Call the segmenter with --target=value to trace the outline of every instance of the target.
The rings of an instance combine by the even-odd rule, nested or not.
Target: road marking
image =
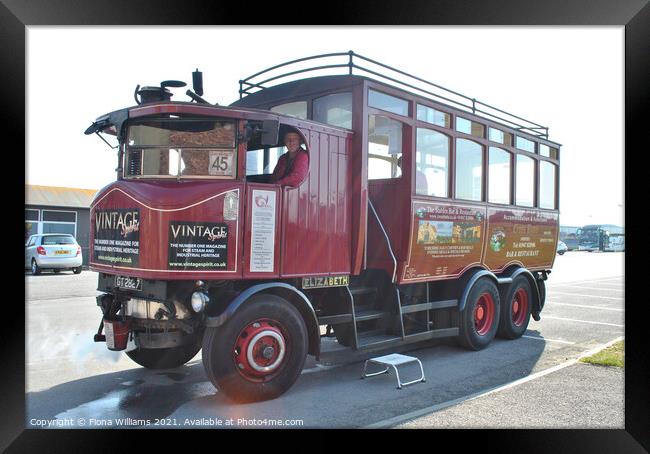
[[[532,339],[547,341],[554,342],[562,343],[570,345],[574,345],[576,343],[562,340],[552,339],[536,336],[523,335],[522,337]]]
[[[546,304],[557,305],[561,305],[575,307],[588,308],[593,309],[606,310],[613,311],[624,312],[625,310],[621,308],[611,308],[595,306],[583,305],[566,303],[562,303],[553,301],[546,301],[545,305]]]
[[[549,291],[548,294],[558,294],[576,296],[595,298],[606,299],[611,299],[624,300],[624,297],[611,297],[599,296],[584,294],[578,294],[565,292]]]
[[[578,288],[583,289],[600,291],[604,290],[613,291],[621,291],[624,289],[620,288],[607,288],[599,287],[601,288],[594,287],[590,287],[571,285],[565,285],[560,284],[553,286],[556,287],[561,287]]]
[[[610,283],[606,281],[625,279],[623,275],[618,277],[614,277],[606,278],[591,280],[569,281],[564,283],[571,284],[592,283]],[[562,285],[562,282],[557,283]],[[623,283],[625,282],[620,282]]]
[[[586,352],[575,358],[548,369],[536,373],[513,381],[504,385],[494,387],[466,396],[411,412],[391,418],[379,421],[369,425],[364,428],[380,428],[391,427],[403,422],[423,416],[455,405],[520,385],[529,381],[539,378],[577,363],[581,358],[592,355],[606,348],[623,339],[621,336],[603,345],[594,348]]]
[[[611,326],[618,327],[624,327],[624,325],[608,323],[601,322],[589,321],[574,319],[558,317],[548,316],[543,317],[546,319],[550,319],[561,320],[578,322],[592,324]]]

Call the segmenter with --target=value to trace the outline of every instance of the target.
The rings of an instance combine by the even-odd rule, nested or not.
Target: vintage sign
[[[302,278],[302,288],[305,289],[317,288],[334,287],[346,286],[349,285],[349,276],[344,275],[342,276],[312,277],[306,277]]]
[[[273,272],[274,268],[274,256],[276,225],[276,193],[273,191],[261,190],[252,190],[251,218],[250,272]]]
[[[93,222],[94,226],[93,251],[93,262],[125,267],[137,267],[139,263],[139,253],[140,211],[136,208],[129,208],[125,209],[98,209],[94,211]]]
[[[228,244],[228,226],[223,223],[170,221],[169,226],[168,268],[175,270],[188,270],[205,269],[210,270],[227,268]]]
[[[488,241],[484,261],[486,266],[493,270],[500,270],[510,263],[520,263],[527,267],[550,266],[555,256],[556,240],[558,232],[558,213],[548,213],[529,210],[503,210],[491,208],[488,213]]]
[[[411,234],[410,254],[404,272],[403,280],[407,280],[458,275],[470,263],[480,263],[483,237],[485,216],[484,209],[478,207],[436,204],[424,202],[414,202],[413,207],[413,230]]]

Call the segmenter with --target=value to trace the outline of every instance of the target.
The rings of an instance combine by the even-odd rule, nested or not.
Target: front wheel
[[[533,300],[531,286],[527,278],[523,276],[518,276],[512,282],[503,303],[500,320],[499,328],[497,333],[499,337],[510,339],[515,339],[521,337],[526,330],[530,320],[531,312],[531,307]]]
[[[198,340],[188,344],[170,348],[154,349],[145,349],[139,348],[126,352],[126,353],[133,361],[142,366],[149,369],[168,369],[180,367],[192,359],[201,349],[200,335]]]
[[[308,348],[308,337],[305,323],[297,309],[286,300],[276,295],[262,294],[251,297],[223,326],[207,329],[203,344],[203,362],[207,375],[215,386],[234,401],[241,402],[261,401],[275,398],[287,391],[297,379],[304,365]]]
[[[473,350],[480,350],[486,347],[492,340],[495,337],[498,326],[500,314],[500,303],[498,290],[495,284],[490,280],[486,278],[482,278],[475,283],[469,293],[465,307],[460,316],[460,326],[459,343],[466,348]]]

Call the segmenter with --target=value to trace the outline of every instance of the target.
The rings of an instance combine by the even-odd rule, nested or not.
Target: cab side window
[[[269,148],[253,150],[248,150],[246,157],[246,175],[270,175],[273,171],[281,155],[286,152],[286,147],[275,147],[273,148]]]

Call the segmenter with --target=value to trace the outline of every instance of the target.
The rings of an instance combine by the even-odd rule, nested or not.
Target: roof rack
[[[269,82],[276,82],[302,73],[346,68],[348,75],[366,76],[369,74],[378,77],[380,82],[389,81],[399,86],[414,90],[421,95],[450,103],[474,114],[481,114],[491,119],[503,122],[511,128],[542,138],[548,139],[548,128],[472,98],[410,74],[358,54],[352,51],[345,52],[324,54],[297,59],[268,68],[239,81],[240,88],[239,93],[241,99],[245,96],[252,94],[270,87]],[[346,62],[304,67],[276,75],[270,76],[272,72],[281,68],[285,70],[292,69],[287,67],[305,62],[321,59],[340,59],[341,56],[347,58]],[[380,68],[369,69],[356,63],[361,60],[363,64],[368,63]],[[381,74],[380,70],[388,70],[393,73]],[[400,81],[397,77],[405,79]]]

